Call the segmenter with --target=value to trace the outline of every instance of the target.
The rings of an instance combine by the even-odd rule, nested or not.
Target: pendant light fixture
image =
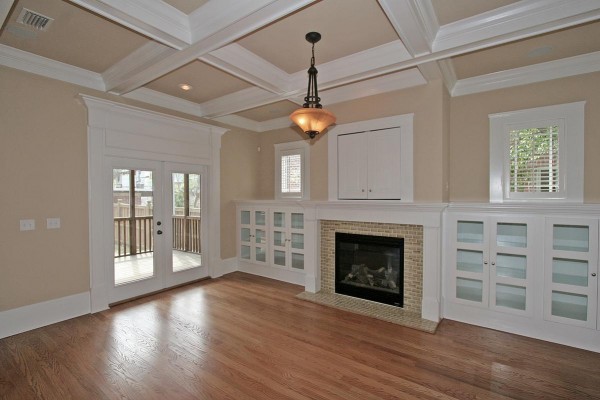
[[[317,75],[318,71],[315,67],[314,46],[321,38],[320,32],[308,32],[305,37],[308,42],[312,44],[312,51],[311,64],[308,73],[309,76],[307,94],[304,100],[303,107],[295,111],[290,115],[290,119],[302,129],[312,139],[336,121],[336,117],[329,111],[322,108],[318,94],[317,81]]]

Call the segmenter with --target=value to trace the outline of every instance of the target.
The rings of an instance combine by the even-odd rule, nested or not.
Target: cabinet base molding
[[[90,292],[85,292],[68,296],[0,312],[0,339],[17,334],[42,327],[87,314],[91,313],[90,300]]]
[[[305,276],[304,271],[295,271],[278,268],[267,265],[262,265],[240,261],[239,260],[238,271],[244,272],[264,277],[282,281],[290,283],[304,286],[305,282]]]
[[[502,313],[476,307],[448,302],[444,303],[444,318],[483,327],[556,343],[600,353],[600,331],[592,329],[572,326],[540,319]]]

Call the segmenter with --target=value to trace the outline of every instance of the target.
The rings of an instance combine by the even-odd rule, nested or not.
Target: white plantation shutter
[[[511,193],[557,193],[560,189],[559,150],[560,146],[559,137],[559,125],[552,125],[543,127],[511,130],[509,132],[510,155],[509,176],[509,189]]]
[[[310,173],[309,158],[309,144],[305,141],[290,142],[275,144],[275,199],[310,199],[309,186]]]
[[[292,194],[292,193],[301,194],[302,192],[302,158],[300,154],[290,154],[281,156],[281,193]]]

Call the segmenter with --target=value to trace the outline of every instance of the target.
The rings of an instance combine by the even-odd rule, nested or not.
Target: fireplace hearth
[[[335,232],[335,293],[342,294],[396,306],[403,307],[404,291],[404,238],[352,234]]]

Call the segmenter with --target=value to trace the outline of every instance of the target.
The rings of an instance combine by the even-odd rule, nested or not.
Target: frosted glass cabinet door
[[[457,216],[450,225],[454,234],[452,238],[452,252],[450,256],[451,270],[454,276],[449,281],[452,285],[449,292],[454,294],[454,298],[457,302],[484,307],[488,307],[489,276],[489,266],[487,261],[489,257],[487,227],[487,218],[478,220],[469,215],[464,217]]]
[[[591,328],[597,328],[598,295],[597,271],[598,265],[598,220],[570,218],[566,219],[552,218],[547,218],[546,223],[544,310],[544,318],[548,320]]]
[[[238,237],[239,241],[238,250],[238,256],[241,260],[265,264],[267,261],[267,245],[266,212],[267,211],[251,207],[246,209],[238,209]]]
[[[490,226],[491,231],[490,250],[490,307],[495,310],[510,313],[532,315],[532,292],[532,259],[536,256],[533,231],[536,222],[527,218],[499,217],[492,218]],[[538,240],[538,248],[542,242]]]

